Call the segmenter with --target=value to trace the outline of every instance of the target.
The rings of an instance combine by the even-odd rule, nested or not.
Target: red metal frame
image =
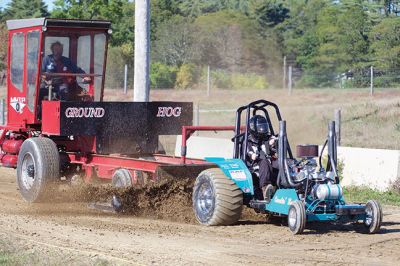
[[[113,174],[117,169],[122,168],[132,171],[140,171],[155,174],[157,170],[160,166],[209,165],[210,163],[204,160],[198,159],[190,159],[186,158],[187,141],[195,131],[230,131],[236,128],[233,126],[182,126],[182,151],[185,151],[181,157],[177,157],[158,154],[151,155],[151,158],[136,158],[118,155],[102,155],[91,153],[83,154],[76,152],[67,152],[70,162],[71,163],[81,165],[85,172],[85,178],[87,182],[90,182],[94,175],[101,179],[111,180]],[[59,141],[55,143],[61,144]]]
[[[123,168],[129,170],[135,170],[155,174],[157,170],[160,166],[182,166],[180,157],[175,157],[158,154],[151,155],[151,158],[144,159],[128,157],[117,155],[106,155],[90,154],[84,155],[74,152],[67,152],[71,164],[78,164],[82,166],[85,171],[85,178],[87,182],[90,182],[93,176],[97,176],[98,178],[111,180],[113,173],[118,169]],[[186,165],[199,165],[210,164],[203,160],[193,159],[186,160]],[[92,174],[96,172],[96,175]]]
[[[114,172],[120,168],[124,168],[132,172],[135,171],[141,171],[155,175],[159,167],[163,166],[206,165],[211,164],[209,162],[199,159],[190,159],[186,158],[186,154],[180,157],[169,156],[160,154],[154,154],[149,157],[151,158],[136,158],[118,155],[102,155],[90,153],[67,152],[70,162],[69,163],[81,165],[85,173],[85,179],[88,183],[95,176],[103,180],[111,180]],[[227,131],[234,130],[234,126],[184,126],[182,129],[182,147],[186,147],[186,142],[195,131]],[[60,146],[63,142],[56,141]]]
[[[182,129],[182,135],[181,156],[181,160],[182,164],[185,164],[187,159],[186,160],[187,148],[187,141],[190,137],[191,135],[197,131],[233,131],[235,130],[235,126],[183,126]]]

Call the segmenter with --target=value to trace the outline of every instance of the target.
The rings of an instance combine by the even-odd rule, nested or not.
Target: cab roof
[[[106,30],[111,28],[111,22],[106,20],[89,20],[67,19],[45,18],[33,18],[29,19],[7,20],[7,24],[8,30],[13,30],[32,27],[38,26],[51,27],[74,28],[89,28],[104,29]]]

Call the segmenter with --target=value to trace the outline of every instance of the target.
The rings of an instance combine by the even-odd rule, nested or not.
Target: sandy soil
[[[56,201],[46,204],[27,204],[22,200],[16,187],[14,170],[0,169],[0,243],[10,243],[22,253],[30,252],[36,254],[39,264],[113,264],[118,265],[131,264],[148,265],[222,264],[230,265],[249,264],[265,265],[270,264],[344,264],[397,265],[400,258],[400,209],[386,206],[384,210],[384,221],[381,233],[376,235],[363,234],[363,225],[310,225],[306,230],[304,235],[294,236],[290,233],[286,226],[278,224],[267,224],[254,215],[247,214],[237,225],[225,227],[205,227],[189,222],[176,222],[151,218],[139,217],[132,215],[117,215],[87,208],[87,203],[81,202]],[[170,205],[172,210],[181,210]]]

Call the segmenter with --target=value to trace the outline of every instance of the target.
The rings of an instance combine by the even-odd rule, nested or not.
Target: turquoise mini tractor
[[[364,204],[346,204],[343,194],[343,190],[339,182],[339,177],[337,159],[337,144],[334,121],[329,123],[329,132],[320,154],[317,145],[297,145],[297,158],[293,157],[286,133],[286,123],[282,118],[278,106],[271,102],[264,100],[258,100],[237,109],[234,142],[234,150],[233,159],[215,158],[206,158],[207,161],[214,163],[217,167],[205,170],[199,174],[196,180],[193,192],[193,207],[198,223],[205,225],[229,225],[238,221],[244,205],[253,209],[260,213],[264,213],[269,217],[273,216],[286,217],[289,229],[295,234],[301,234],[305,228],[307,222],[315,221],[348,222],[363,222],[369,234],[379,232],[382,220],[382,210],[380,204],[373,199]],[[275,124],[279,124],[279,128],[277,148],[278,172],[276,184],[276,190],[270,198],[261,200],[256,196],[254,184],[255,178],[246,165],[246,153],[249,134],[249,121],[251,117],[257,114],[264,116],[269,123],[271,135],[276,135],[270,114],[276,114]],[[328,149],[326,159],[322,160],[325,147]],[[245,122],[245,128],[241,127],[241,121],[244,116]]]

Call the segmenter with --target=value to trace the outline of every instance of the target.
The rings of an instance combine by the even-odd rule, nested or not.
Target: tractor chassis
[[[306,200],[305,202],[306,218],[307,222],[318,221],[326,221],[347,223],[348,222],[364,221],[366,219],[365,204],[347,204],[343,201],[329,201],[327,202],[319,200]],[[282,205],[280,198],[275,196],[270,201],[260,200],[255,200],[253,199],[249,201],[248,206],[259,212],[269,214],[276,216],[287,216],[288,214],[292,199],[289,199],[287,204]],[[333,206],[327,211],[326,206]]]

